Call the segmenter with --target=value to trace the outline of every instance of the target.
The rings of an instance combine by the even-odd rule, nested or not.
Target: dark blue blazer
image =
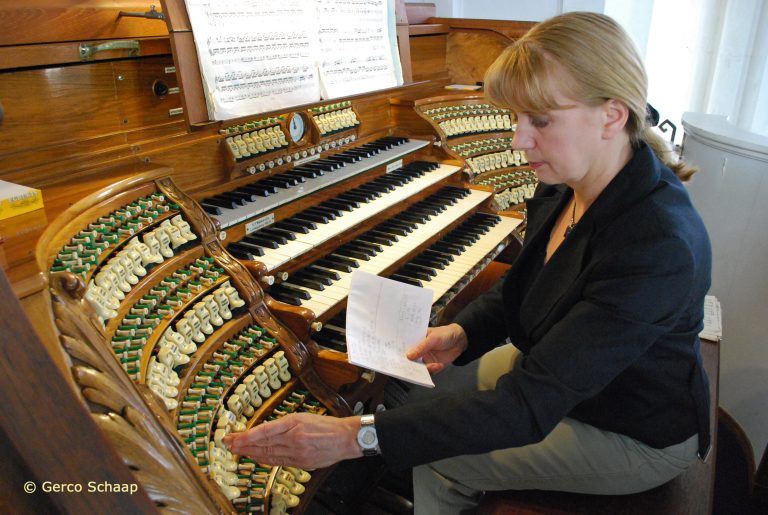
[[[494,390],[447,396],[437,403],[406,406],[377,414],[376,423],[384,459],[393,466],[410,466],[456,455],[482,453],[541,441],[565,416],[608,430],[628,435],[658,449],[678,443],[698,433],[702,452],[709,448],[709,385],[702,364],[698,335],[703,325],[703,301],[711,282],[711,248],[704,226],[678,178],[644,145],[603,191],[545,265],[545,249],[555,220],[573,194],[569,187],[541,185],[528,204],[528,223],[524,247],[504,279],[468,306],[455,318],[469,336],[469,348],[455,363],[468,363],[508,339],[524,353],[513,369],[500,378]]]

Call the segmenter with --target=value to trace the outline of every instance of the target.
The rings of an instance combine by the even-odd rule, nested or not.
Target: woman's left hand
[[[329,466],[343,460],[362,456],[362,451],[357,441],[357,433],[360,427],[360,416],[341,418],[306,413],[288,414],[276,420],[262,423],[244,432],[229,434],[223,440],[232,453],[251,457],[258,462],[273,465],[285,465],[308,469],[320,468]]]

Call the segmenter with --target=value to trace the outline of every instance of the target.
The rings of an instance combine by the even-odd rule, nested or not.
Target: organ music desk
[[[342,417],[378,398],[384,378],[346,363],[343,321],[349,277],[355,268],[434,289],[433,322],[443,320],[498,277],[520,237],[525,201],[535,183],[523,155],[510,150],[513,127],[508,113],[485,102],[480,93],[447,93],[446,84],[478,82],[493,57],[530,24],[430,18],[408,25],[406,5],[397,2],[399,48],[407,83],[400,87],[262,113],[222,123],[204,119],[199,86],[188,71],[190,35],[178,27],[181,2],[164,2],[164,17],[129,0],[80,2],[60,0],[0,8],[0,179],[42,189],[45,209],[0,221],[3,308],[2,361],[6,406],[1,417],[4,455],[0,476],[9,491],[0,502],[2,512],[173,511],[193,513],[302,512],[328,472],[274,467],[229,454],[219,443],[224,434],[298,410]],[[139,485],[133,496],[117,491],[84,492],[91,485]],[[307,132],[291,138],[292,118],[301,117]],[[51,490],[50,485],[81,485],[81,494]],[[33,495],[23,493],[27,480],[39,487]]]

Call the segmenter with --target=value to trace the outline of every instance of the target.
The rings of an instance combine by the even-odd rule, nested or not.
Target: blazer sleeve
[[[503,322],[505,315],[504,305],[502,295],[504,279],[503,278],[485,292],[470,303],[454,318],[454,322],[459,324],[464,330],[468,339],[468,349],[453,362],[457,365],[462,365],[470,362],[501,343],[507,338],[506,328]]]
[[[579,403],[594,396],[637,359],[663,334],[669,330],[690,302],[693,278],[694,258],[686,242],[672,236],[660,240],[649,240],[625,247],[621,252],[607,252],[600,262],[594,263],[576,301],[540,336],[528,355],[517,361],[513,370],[501,377],[494,390],[472,392],[446,396],[435,402],[407,405],[377,414],[377,428],[384,460],[394,467],[413,466],[457,455],[489,452],[496,449],[520,446],[540,441]],[[490,325],[491,319],[474,312],[469,323],[474,336],[483,331],[476,326],[484,321]],[[484,301],[472,310],[485,306]]]

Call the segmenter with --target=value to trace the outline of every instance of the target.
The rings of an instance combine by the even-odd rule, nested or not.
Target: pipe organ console
[[[88,442],[62,442],[83,468],[98,462],[127,470],[141,488],[137,498],[63,499],[55,494],[13,492],[6,508],[69,510],[99,504],[127,512],[149,499],[158,510],[197,513],[303,513],[330,470],[309,471],[260,463],[230,453],[220,442],[224,435],[300,410],[340,417],[380,396],[385,378],[346,363],[343,315],[352,273],[358,269],[433,290],[432,323],[438,323],[477,293],[476,284],[495,279],[500,258],[518,243],[524,203],[536,182],[523,154],[510,148],[515,123],[508,111],[489,104],[478,93],[447,95],[443,86],[483,70],[457,72],[444,48],[461,46],[469,31],[481,49],[501,50],[498,41],[520,35],[528,25],[495,22],[484,29],[446,19],[398,28],[405,71],[413,80],[402,87],[260,114],[227,123],[193,120],[195,90],[182,66],[189,58],[180,42],[190,34],[156,25],[158,20],[118,14],[113,3],[94,2],[93,10],[62,0],[53,8],[39,10],[37,36],[14,23],[30,14],[22,7],[0,9],[0,52],[25,51],[29,61],[13,58],[3,65],[0,98],[3,108],[0,178],[43,190],[44,210],[0,221],[0,261],[16,298],[36,330],[17,342],[3,336],[3,346],[38,345],[71,389],[50,394],[75,398],[85,409],[70,416],[69,424],[96,429],[114,454],[90,455]],[[42,484],[53,471],[36,469],[34,460],[25,459],[24,437],[7,441],[17,464]],[[137,45],[111,44],[105,54],[83,58],[71,41],[129,38]],[[3,392],[34,406],[33,392],[20,389]],[[11,486],[19,484],[9,467],[1,473]],[[443,48],[442,62],[433,61],[433,48]],[[5,434],[18,434],[6,419],[2,419]],[[176,2],[167,2],[163,11],[175,16]],[[37,46],[60,51],[36,53]]]

